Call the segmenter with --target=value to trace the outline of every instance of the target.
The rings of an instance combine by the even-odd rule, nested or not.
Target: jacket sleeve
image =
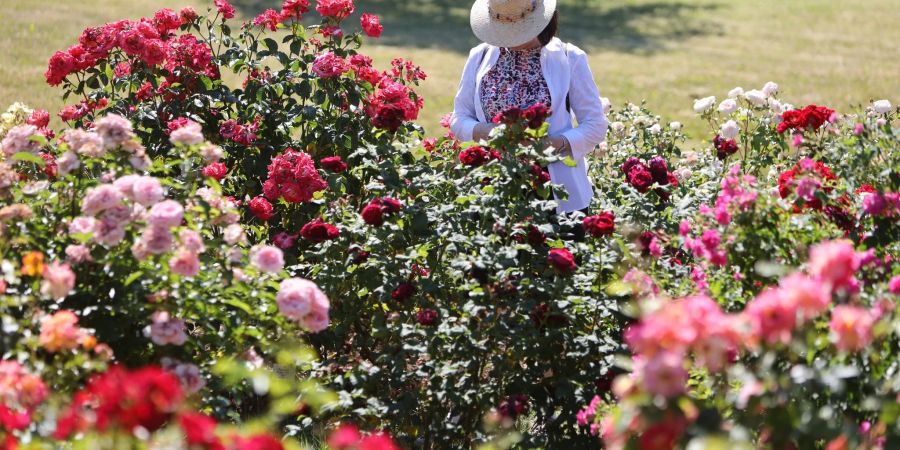
[[[476,84],[477,72],[480,61],[480,56],[485,49],[483,44],[476,47],[471,50],[460,81],[454,103],[454,110],[451,116],[450,125],[451,130],[458,140],[465,142],[473,140],[473,131],[475,127],[479,122],[476,111],[476,106],[474,103]]]
[[[576,161],[590,153],[595,147],[605,140],[608,127],[608,121],[604,113],[600,96],[587,60],[586,54],[579,49],[570,47],[570,53],[572,58],[571,79],[569,90],[569,99],[571,108],[577,119],[577,127],[564,132],[563,136],[570,142],[573,157]]]

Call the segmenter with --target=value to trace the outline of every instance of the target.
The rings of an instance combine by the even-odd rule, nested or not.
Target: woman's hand
[[[556,154],[566,157],[572,156],[571,147],[567,139],[562,135],[554,135],[543,138],[545,146],[552,146],[556,150]]]
[[[491,131],[498,126],[498,124],[492,123],[479,123],[474,126],[473,132],[473,140],[477,142],[483,140],[487,141],[491,139],[489,136]]]

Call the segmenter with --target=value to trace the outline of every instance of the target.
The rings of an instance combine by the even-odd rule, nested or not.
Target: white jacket
[[[559,200],[558,212],[579,210],[589,206],[593,197],[593,189],[587,174],[586,156],[600,143],[605,140],[608,124],[585,52],[573,45],[565,43],[554,37],[541,51],[541,68],[550,92],[553,114],[548,118],[550,135],[563,134],[568,140],[572,149],[572,156],[578,165],[570,167],[560,160],[550,164],[548,168],[553,183],[564,185],[568,193],[568,200]],[[459,86],[451,119],[451,130],[461,141],[471,141],[476,124],[489,122],[491,118],[486,118],[481,103],[481,83],[484,76],[497,62],[500,48],[483,43],[471,50]],[[573,117],[566,108],[567,95],[573,113],[577,117],[578,127],[573,127]]]

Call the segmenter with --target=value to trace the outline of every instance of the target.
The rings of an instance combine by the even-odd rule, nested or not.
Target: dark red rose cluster
[[[615,216],[613,212],[605,211],[596,215],[585,217],[582,222],[584,228],[587,233],[588,234],[594,237],[598,237],[612,234],[615,229]]]
[[[673,185],[677,185],[677,180],[673,174],[669,171],[666,161],[661,157],[655,156],[646,164],[638,158],[634,157],[630,157],[622,164],[621,169],[625,176],[628,183],[637,190],[642,193],[647,193],[655,182],[658,186]]]
[[[723,139],[720,135],[716,135],[713,140],[713,144],[716,151],[716,155],[718,160],[724,161],[727,157],[732,155],[737,152],[738,148],[737,142],[733,139]]]
[[[538,129],[546,120],[551,114],[551,110],[545,105],[541,103],[537,103],[523,110],[517,107],[513,107],[499,113],[492,119],[493,123],[510,125],[524,122],[527,127],[533,129]]]
[[[492,159],[501,159],[501,154],[495,149],[486,148],[481,146],[472,146],[461,151],[458,156],[459,161],[466,166],[477,167],[485,164]]]
[[[375,197],[361,210],[361,215],[366,224],[373,226],[379,226],[383,224],[385,215],[391,215],[399,212],[402,206],[399,200],[389,197]]]

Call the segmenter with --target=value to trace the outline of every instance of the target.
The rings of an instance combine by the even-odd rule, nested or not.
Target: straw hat
[[[524,44],[539,35],[550,22],[556,9],[557,0],[476,0],[471,10],[470,21],[473,32],[482,41],[498,47],[514,47]]]

